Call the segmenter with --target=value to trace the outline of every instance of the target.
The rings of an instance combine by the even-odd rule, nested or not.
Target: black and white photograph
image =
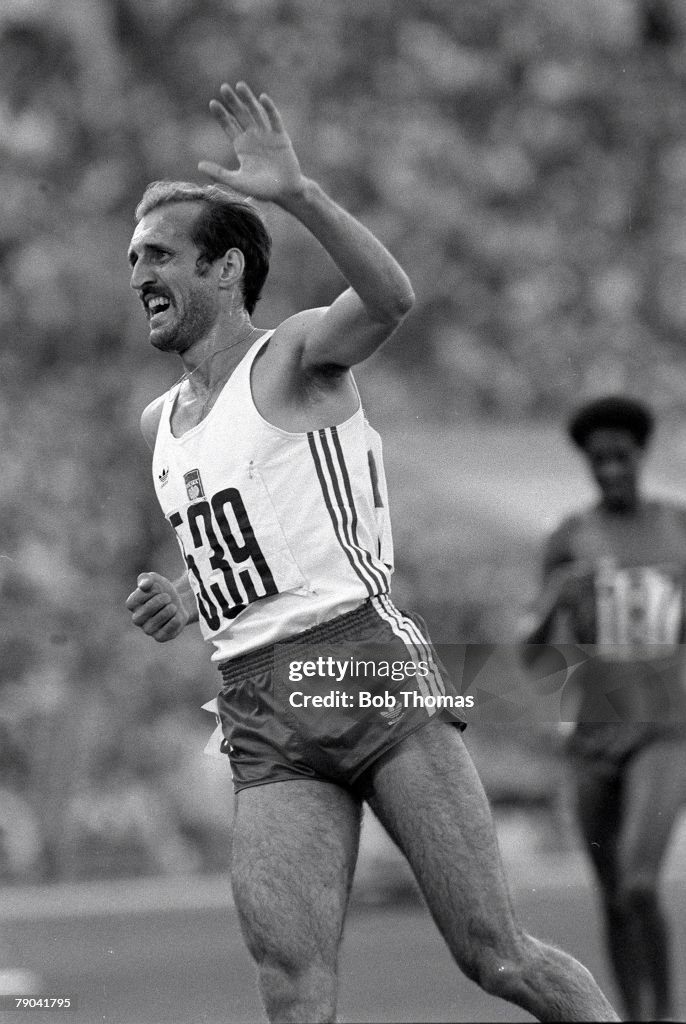
[[[686,1020],[686,2],[664,0],[3,0],[0,24],[0,1021],[80,1024],[381,1024]]]

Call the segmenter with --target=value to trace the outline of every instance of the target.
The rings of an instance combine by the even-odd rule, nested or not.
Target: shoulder
[[[646,506],[650,509],[657,513],[664,513],[674,515],[678,517],[686,517],[686,505],[676,499],[666,498],[651,498],[646,501]]]
[[[682,528],[686,529],[686,505],[675,500],[667,499],[654,499],[649,502],[649,507],[653,512],[653,514],[666,516],[677,522]]]
[[[574,537],[579,530],[589,518],[593,510],[586,510],[571,514],[565,517],[552,532],[549,538],[549,542],[561,543]]]
[[[167,396],[166,393],[153,400],[144,410],[140,419],[140,429],[147,444],[150,449],[154,449],[158,429],[164,403]]]
[[[557,564],[575,559],[575,542],[586,521],[592,513],[592,509],[569,515],[563,519],[549,536],[546,543],[544,560],[547,567],[551,567]]]

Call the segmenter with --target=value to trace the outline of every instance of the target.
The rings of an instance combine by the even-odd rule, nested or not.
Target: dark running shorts
[[[573,769],[578,772],[589,773],[608,779],[619,776],[632,757],[653,742],[664,741],[686,744],[686,722],[671,723],[649,722],[628,722],[624,723],[592,722],[579,723],[568,739],[567,746]]]
[[[222,752],[229,755],[235,791],[278,781],[315,779],[352,787],[368,767],[405,737],[434,720],[446,720],[465,728],[450,702],[455,692],[434,652],[421,618],[397,610],[385,595],[366,602],[358,608],[279,643],[271,645],[219,665],[224,685],[216,701],[223,735]]]

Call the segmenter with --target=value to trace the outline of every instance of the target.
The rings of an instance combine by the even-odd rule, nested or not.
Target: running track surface
[[[253,970],[244,949],[224,878],[170,881],[142,881],[29,892],[0,891],[0,914],[4,906],[4,946],[14,966],[33,969],[41,975],[45,995],[76,995],[80,1004],[77,1013],[0,1012],[1,1024],[21,1024],[25,1021],[59,1021],[70,1024],[248,1024],[263,1020],[255,988]],[[343,948],[339,1016],[341,1022],[528,1021],[530,1015],[484,994],[456,971],[426,911],[417,903],[365,905],[358,899],[351,909]],[[519,918],[530,931],[571,951],[588,965],[610,996],[612,991],[602,952],[593,889],[578,858],[563,857],[509,873]],[[674,928],[674,960],[679,968],[679,1005],[683,1015],[686,1004],[686,879],[674,861],[665,883],[665,897]]]

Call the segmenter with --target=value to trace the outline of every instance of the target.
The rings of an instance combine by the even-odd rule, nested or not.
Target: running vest
[[[368,598],[389,592],[393,558],[386,483],[379,436],[368,424],[361,407],[344,423],[304,433],[289,433],[267,422],[258,412],[252,398],[250,379],[254,360],[273,332],[256,341],[236,368],[205,419],[178,438],[171,433],[171,413],[180,385],[175,385],[165,396],[152,461],[155,490],[163,512],[176,534],[196,599],[203,638],[216,646],[211,660],[221,662],[297,633],[352,609]]]
[[[684,595],[686,578],[686,514],[683,509],[659,500],[644,501],[637,516],[608,516],[596,507],[571,518],[564,525],[566,555],[573,562],[594,568],[579,589],[570,611],[571,640],[582,645],[589,659],[579,666],[565,692],[581,723],[647,721],[656,722],[685,721],[686,712]]]
[[[686,564],[686,512],[667,503],[651,500],[643,503],[639,515],[625,518],[605,516],[597,507],[568,521],[568,554],[576,561],[596,566],[589,592],[579,598],[580,607],[576,609],[577,641],[596,644],[612,658],[613,649],[620,660],[651,657],[651,647],[657,654],[684,642],[684,588]]]

